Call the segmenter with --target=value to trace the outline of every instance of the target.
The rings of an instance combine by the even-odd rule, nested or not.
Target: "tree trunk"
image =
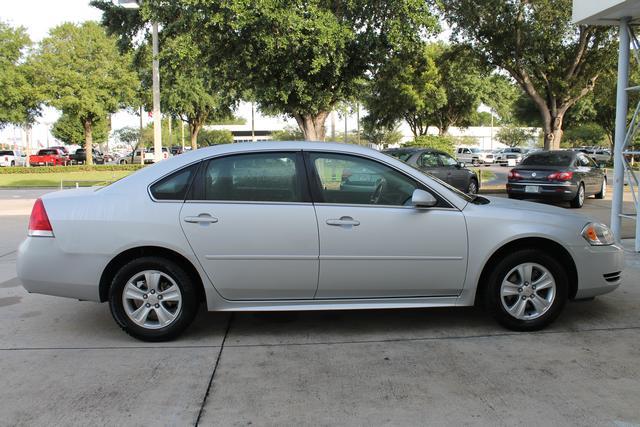
[[[83,123],[84,128],[85,144],[85,152],[86,156],[85,165],[93,165],[92,152],[93,145],[92,130],[92,126],[93,124],[91,119],[85,119]]]
[[[304,135],[306,141],[325,141],[325,122],[329,114],[329,111],[322,111],[315,115],[311,114],[295,114],[293,115]]]
[[[544,150],[557,150],[560,148],[560,144],[563,134],[563,129],[562,129],[564,114],[558,114],[554,117],[550,115],[543,114]]]
[[[192,150],[197,150],[198,147],[197,142],[197,138],[200,131],[202,127],[201,123],[197,121],[191,121],[193,122],[189,122],[190,132],[190,138],[191,146]]]

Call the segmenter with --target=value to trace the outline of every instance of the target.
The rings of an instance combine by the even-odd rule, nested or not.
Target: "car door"
[[[581,176],[585,185],[585,189],[587,194],[591,194],[596,192],[596,186],[599,186],[599,181],[597,185],[596,182],[597,179],[593,170],[596,166],[592,166],[592,163],[588,156],[584,154],[577,155],[577,169]]]
[[[466,273],[467,251],[467,232],[463,214],[434,193],[440,200],[436,208],[418,209],[411,206],[410,202],[413,191],[418,188],[430,190],[410,177],[381,161],[349,154],[316,152],[306,154],[308,168],[311,173],[312,189],[317,217],[320,242],[320,271],[317,298],[364,298],[430,296],[452,296],[460,294]],[[376,185],[363,193],[343,186],[338,178],[344,170],[362,170],[375,179]]]
[[[218,157],[204,162],[194,183],[193,189],[180,214],[180,223],[189,242],[200,263],[217,290],[225,298],[231,300],[312,299],[317,289],[318,277],[318,232],[315,211],[310,199],[301,152],[259,152]]]
[[[447,182],[447,172],[446,168],[443,168],[438,156],[437,153],[429,151],[421,152],[418,162],[419,169],[432,175],[446,182]]]
[[[468,188],[468,182],[469,174],[467,170],[461,167],[457,161],[445,153],[437,153],[440,164],[444,174],[446,175],[445,181],[456,188],[466,192]]]

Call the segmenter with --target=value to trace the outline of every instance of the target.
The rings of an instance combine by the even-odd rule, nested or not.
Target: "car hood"
[[[516,200],[506,198],[489,196],[483,196],[491,202],[486,206],[489,208],[505,209],[514,211],[514,215],[521,215],[524,217],[526,212],[532,214],[526,217],[534,217],[543,218],[549,220],[549,216],[558,217],[557,221],[565,222],[569,222],[577,224],[585,224],[594,220],[584,215],[576,213],[570,210],[542,203]]]

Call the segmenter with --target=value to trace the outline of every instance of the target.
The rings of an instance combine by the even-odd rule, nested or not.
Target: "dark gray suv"
[[[464,164],[458,162],[448,154],[437,150],[426,148],[406,148],[402,149],[388,149],[381,152],[394,157],[420,170],[428,173],[458,189],[463,192],[470,194],[477,194],[480,187],[480,182],[476,173],[466,168]]]

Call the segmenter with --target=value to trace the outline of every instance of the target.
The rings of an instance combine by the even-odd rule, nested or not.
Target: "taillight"
[[[519,174],[516,170],[512,169],[509,173],[508,176],[508,180],[514,181],[518,180],[523,179],[522,175]]]
[[[54,237],[53,231],[42,200],[38,198],[35,203],[32,210],[29,222],[28,235],[34,237]]]
[[[548,175],[547,179],[553,181],[570,181],[573,177],[573,172],[556,172],[549,175]]]

